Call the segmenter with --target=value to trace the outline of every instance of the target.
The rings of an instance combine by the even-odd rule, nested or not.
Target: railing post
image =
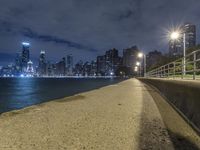
[[[175,73],[176,69],[175,71],[176,67],[176,62],[174,62],[173,65],[173,80],[175,77]]]
[[[169,63],[167,67],[168,67],[167,73],[169,74],[167,76],[169,79],[170,75],[170,66]]]
[[[196,52],[194,52],[193,59],[193,80],[197,79],[196,78]]]
[[[160,67],[160,77],[162,77],[163,76],[162,67]]]
[[[160,76],[162,79],[162,73],[163,75],[162,70],[162,66],[160,69]]]
[[[157,71],[157,77],[161,76],[160,75],[159,70],[161,68],[158,68]]]
[[[166,78],[166,66],[163,67],[164,73],[164,78]]]
[[[158,78],[158,67],[156,70],[156,78]]]
[[[184,57],[182,60],[181,67],[182,72],[181,70],[182,73],[181,74],[181,79],[185,78],[184,77]]]
[[[165,74],[164,73],[164,67],[162,67],[162,76],[163,78]]]
[[[163,66],[162,68],[163,72],[162,70],[163,74],[163,78],[165,78],[165,66]]]
[[[157,76],[156,76],[158,79],[159,75],[159,68],[157,68]]]

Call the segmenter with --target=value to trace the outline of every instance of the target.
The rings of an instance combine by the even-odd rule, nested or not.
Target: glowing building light
[[[43,50],[39,53],[41,54],[45,54],[45,51]]]
[[[24,74],[21,74],[20,77],[25,77]]]
[[[29,46],[31,44],[27,42],[22,42],[22,45],[27,46]]]

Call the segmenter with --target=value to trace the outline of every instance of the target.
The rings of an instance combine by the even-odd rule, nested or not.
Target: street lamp
[[[185,59],[186,55],[186,35],[187,34],[183,33],[183,75],[187,74],[186,73],[186,57]],[[181,35],[180,31],[173,31],[170,35],[171,40],[179,40],[181,36]]]
[[[134,71],[137,72],[138,71],[138,67],[136,66],[135,65]]]
[[[143,57],[143,53],[138,53],[138,57],[141,58]]]
[[[139,75],[141,78],[141,63],[137,61],[136,63],[137,71],[139,68]]]
[[[140,66],[140,62],[136,62],[136,66]]]
[[[176,40],[180,38],[180,33],[177,31],[175,31],[171,33],[170,37],[172,40]]]
[[[140,52],[139,54],[138,52],[138,57],[141,58],[143,58],[144,63],[143,68],[144,66],[143,70],[144,68],[144,77],[146,77],[146,55],[145,54]]]

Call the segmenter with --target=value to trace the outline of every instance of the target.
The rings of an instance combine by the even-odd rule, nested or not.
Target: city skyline
[[[164,30],[174,26],[176,26],[185,22],[190,22],[197,25],[197,43],[199,43],[199,28],[200,23],[197,15],[199,11],[199,4],[197,0],[187,1],[174,1],[160,0],[153,3],[146,1],[137,0],[133,1],[128,0],[122,2],[118,1],[112,2],[114,1],[90,1],[88,0],[83,2],[73,1],[64,1],[59,3],[54,1],[41,1],[38,3],[29,1],[21,0],[17,3],[12,4],[7,1],[1,1],[0,3],[3,7],[0,11],[0,65],[8,64],[15,57],[15,53],[21,49],[20,42],[27,41],[31,43],[31,51],[33,61],[37,59],[41,50],[45,50],[48,54],[49,59],[54,61],[59,59],[65,54],[73,54],[75,61],[82,60],[92,60],[97,56],[102,55],[107,50],[116,47],[121,55],[124,48],[130,47],[136,45],[146,53],[155,49],[159,50],[163,52],[168,52],[168,42],[164,37]]]
[[[123,54],[121,57],[118,50],[114,48],[105,51],[103,55],[98,56],[91,61],[86,61],[80,60],[74,64],[73,54],[68,54],[67,56],[63,56],[60,60],[55,62],[51,62],[46,55],[47,53],[43,50],[41,50],[39,56],[37,60],[36,65],[32,65],[34,64],[31,58],[31,51],[30,53],[31,45],[29,42],[25,41],[21,43],[21,52],[18,52],[16,56],[14,61],[10,64],[0,67],[0,77],[55,77],[78,76],[86,76],[84,77],[91,76],[95,77],[98,76],[128,76],[137,75],[137,71],[134,73],[134,67],[139,59],[138,54],[142,52],[138,48],[137,46],[133,46],[125,49],[123,49]],[[142,60],[140,60],[140,61],[142,65]],[[140,69],[141,74],[142,70]]]

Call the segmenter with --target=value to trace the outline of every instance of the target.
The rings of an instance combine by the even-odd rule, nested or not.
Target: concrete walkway
[[[0,116],[0,150],[83,150],[134,150],[148,150],[152,149],[159,150],[172,150],[176,148],[174,145],[174,141],[171,137],[172,132],[168,132],[172,125],[165,125],[165,119],[157,106],[159,103],[154,101],[155,91],[151,89],[136,79],[131,79],[115,85],[104,87],[100,89],[65,98],[35,106],[30,107],[22,110],[5,113]],[[193,130],[187,125],[188,132],[190,132],[191,139],[195,148],[198,146],[199,138]],[[171,117],[172,119],[167,118],[169,122],[176,118]],[[163,99],[157,95],[157,99]],[[180,129],[174,129],[173,132],[175,132]],[[183,121],[181,125],[186,123]],[[154,95],[149,94],[154,92]],[[162,104],[162,106],[167,104]]]

